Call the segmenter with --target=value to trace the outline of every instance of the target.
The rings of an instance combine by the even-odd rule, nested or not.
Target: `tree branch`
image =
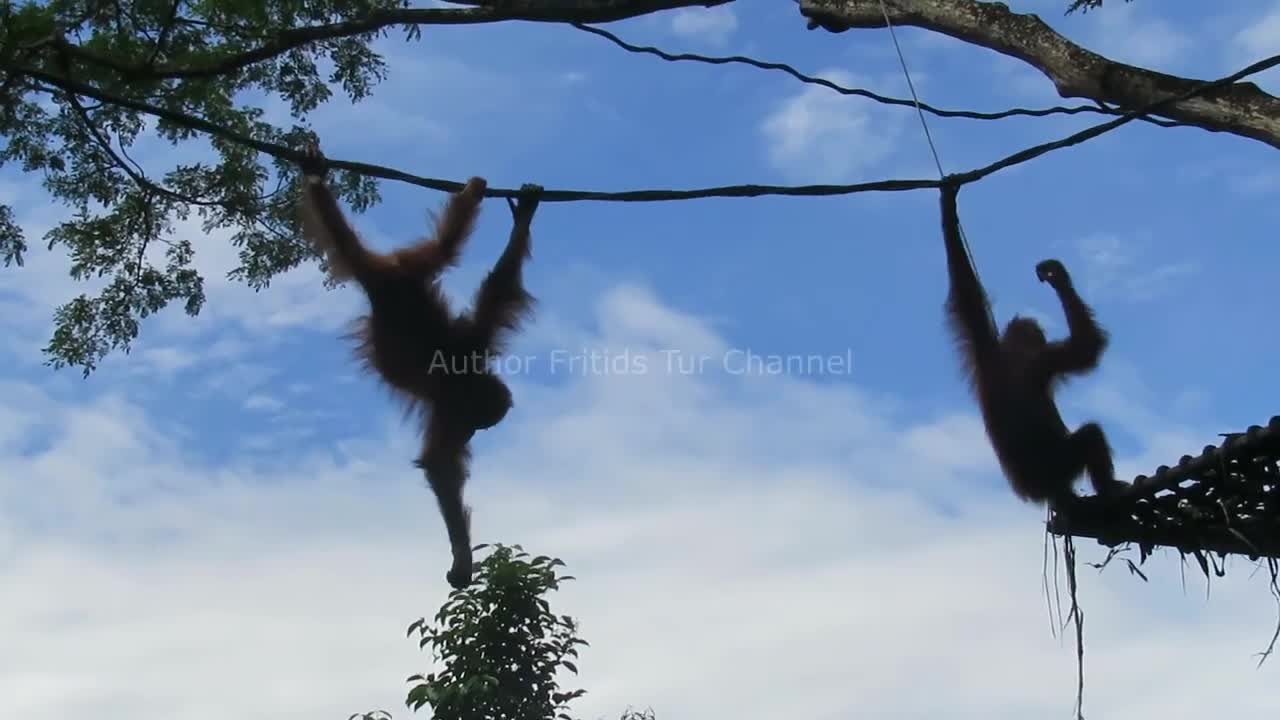
[[[1164,98],[1174,98],[1202,85],[1204,81],[1173,76],[1110,60],[1074,43],[1052,29],[1036,15],[1013,13],[1003,3],[972,0],[883,0],[883,11],[880,0],[798,0],[801,14],[810,19],[809,28],[821,27],[833,32],[885,27],[885,10],[894,26],[912,26],[930,30],[1013,57],[1033,66],[1052,81],[1061,97],[1083,97],[1128,108],[1142,107]],[[1157,114],[1172,120],[1215,132],[1226,132],[1251,138],[1280,149],[1280,98],[1265,93],[1253,83],[1237,83],[1162,108]]]
[[[1081,143],[1110,131],[1147,114],[1160,112],[1163,107],[1185,101],[1204,93],[1212,93],[1221,88],[1231,87],[1242,78],[1280,66],[1280,54],[1256,62],[1237,72],[1215,81],[1197,84],[1180,93],[1156,100],[1145,106],[1135,109],[1116,119],[1087,128],[1060,140],[1045,143],[1014,153],[984,167],[951,176],[950,182],[963,184],[973,182],[1005,168],[1028,161],[1049,152]]]
[[[229,73],[311,43],[375,32],[393,25],[443,25],[476,24],[509,21],[605,23],[681,7],[700,6],[710,7],[727,3],[734,0],[502,0],[491,5],[468,8],[394,9],[375,11],[355,20],[282,30],[256,48],[224,57],[209,63],[190,65],[184,63],[148,64],[130,64],[73,44],[63,38],[56,38],[51,41],[62,50],[79,60],[110,69],[132,80],[205,78]]]
[[[114,165],[129,176],[137,186],[145,191],[165,196],[171,199],[199,206],[217,206],[223,204],[216,201],[208,201],[177,192],[154,182],[147,178],[140,168],[135,169],[136,163],[132,165],[117,153],[87,110],[79,101],[75,93],[63,92],[65,96],[79,119],[84,132],[100,149]]]

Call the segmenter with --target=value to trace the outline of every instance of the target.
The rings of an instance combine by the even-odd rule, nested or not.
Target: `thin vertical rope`
[[[939,174],[940,179],[945,180],[945,175],[937,148],[934,142],[902,50],[897,38],[895,29],[889,16],[884,0],[879,0],[879,5],[889,31],[915,107],[919,120]],[[976,267],[964,230],[957,219],[958,230],[970,265]],[[988,301],[987,306],[988,321],[995,327],[994,316]]]
[[[893,43],[910,92],[914,105],[941,179],[946,177],[935,144],[933,140],[916,91],[901,48],[896,36],[896,32],[887,11],[884,0],[880,0],[879,4]]]

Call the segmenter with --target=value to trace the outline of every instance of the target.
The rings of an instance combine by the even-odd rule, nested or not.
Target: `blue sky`
[[[653,707],[661,718],[1018,718],[1072,710],[1075,649],[1051,632],[1041,585],[1043,512],[1012,498],[997,470],[943,330],[944,264],[934,191],[821,198],[716,199],[655,203],[546,203],[537,213],[528,279],[539,313],[512,353],[536,358],[533,372],[513,375],[518,407],[501,427],[479,437],[470,490],[477,541],[503,541],[564,558],[579,581],[555,597],[556,607],[583,620],[582,717],[614,717],[628,705]],[[89,379],[40,365],[53,307],[78,293],[61,250],[46,253],[38,238],[63,216],[33,180],[8,169],[0,175],[0,198],[14,206],[35,247],[25,268],[0,270],[0,563],[0,715],[31,718],[338,717],[383,706],[404,718],[402,679],[429,664],[402,630],[444,600],[447,548],[432,498],[410,465],[417,442],[384,392],[357,373],[338,334],[364,301],[353,288],[326,291],[314,265],[292,271],[258,294],[222,279],[238,262],[225,236],[194,237],[210,300],[197,321],[170,310],[149,321],[132,355],[114,357]],[[1059,395],[1067,421],[1101,420],[1114,442],[1122,475],[1146,472],[1280,411],[1260,388],[1280,339],[1271,331],[1280,177],[1268,147],[1239,137],[1131,124],[1104,137],[1000,173],[962,191],[961,218],[1001,323],[1016,311],[1046,318],[1051,335],[1065,331],[1053,293],[1033,277],[1038,259],[1061,257],[1114,336],[1102,370]],[[845,97],[755,68],[662,62],[565,26],[508,25],[424,28],[422,42],[384,41],[393,76],[357,108],[336,100],[312,116],[328,154],[454,180],[482,174],[494,185],[613,190],[935,177],[915,111]],[[1280,709],[1273,664],[1253,669],[1275,623],[1275,603],[1245,560],[1206,594],[1194,569],[1183,592],[1176,554],[1149,560],[1149,585],[1122,570],[1080,570],[1087,620],[1086,711],[1091,718],[1151,718],[1208,712],[1253,717]],[[675,51],[752,55],[897,97],[909,95],[887,31],[808,32],[791,3],[738,2],[729,8],[682,10],[607,26],[627,40]],[[1177,74],[1214,79],[1280,49],[1280,3],[1230,5],[1134,3],[1064,19],[1056,2],[1043,18],[1071,38],[1109,57]],[[1066,104],[1043,77],[1016,61],[920,31],[897,31],[921,97],[936,106],[986,110]],[[946,170],[961,171],[1103,120],[1088,116],[980,121],[927,118]],[[723,357],[727,353],[852,355],[851,371],[819,377],[664,373],[662,351]],[[382,204],[355,220],[371,243],[388,248],[416,236],[441,194],[385,182]],[[492,200],[449,288],[463,303],[505,242],[510,214]],[[550,353],[596,350],[648,357],[650,373],[548,373]],[[174,150],[152,143],[134,154],[156,175],[173,162]],[[1081,559],[1099,561],[1104,550],[1083,542]],[[1254,79],[1276,93],[1280,74]]]

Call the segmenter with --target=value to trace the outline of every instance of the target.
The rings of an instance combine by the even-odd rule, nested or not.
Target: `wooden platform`
[[[1280,416],[1272,417],[1266,427],[1252,426],[1242,433],[1229,433],[1221,446],[1206,446],[1198,457],[1183,456],[1175,467],[1160,466],[1151,477],[1139,475],[1125,493],[1104,503],[1091,496],[1051,513],[1048,530],[1055,535],[1097,539],[1098,543],[1111,547],[1126,544],[1138,545],[1144,560],[1155,547],[1168,547],[1203,558],[1203,553],[1246,556],[1254,560],[1264,557],[1280,558]]]

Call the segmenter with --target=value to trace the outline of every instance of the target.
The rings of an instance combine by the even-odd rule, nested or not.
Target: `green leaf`
[[[430,688],[428,685],[423,684],[414,687],[409,692],[406,698],[407,705],[420,707],[422,703],[426,702]]]
[[[433,720],[468,720],[479,715],[490,718],[550,718],[568,702],[582,696],[584,690],[561,690],[556,674],[562,664],[577,674],[575,645],[586,643],[575,636],[576,625],[571,616],[553,614],[546,594],[554,588],[544,567],[547,562],[511,547],[496,545],[476,565],[476,581],[465,596],[451,597],[430,625],[421,628],[423,649],[430,645],[433,658],[444,666],[437,679],[427,678]]]
[[[0,86],[0,162],[40,177],[49,201],[66,208],[67,219],[43,235],[47,247],[62,246],[69,258],[68,273],[74,280],[106,279],[101,291],[67,297],[53,314],[53,332],[44,349],[48,365],[79,368],[87,377],[110,353],[128,352],[154,314],[174,303],[194,317],[205,303],[203,278],[193,265],[192,243],[229,243],[239,250],[240,265],[229,276],[259,290],[282,272],[320,257],[301,237],[293,206],[298,170],[287,160],[262,154],[226,133],[291,151],[313,134],[302,125],[278,126],[266,122],[264,108],[274,101],[289,107],[300,123],[333,94],[327,83],[337,83],[352,102],[364,98],[387,74],[386,62],[369,44],[383,32],[367,32],[291,46],[248,65],[194,77],[175,72],[149,76],[152,66],[173,70],[211,68],[283,31],[320,22],[340,23],[404,5],[403,0],[260,0],[203,0],[185,3],[123,0],[111,3],[55,2],[6,3],[0,38],[0,56],[19,46],[34,48],[26,64],[59,77],[64,72],[44,39],[55,33],[78,48],[69,76],[101,97],[68,100],[57,79]],[[0,265],[23,267],[29,246],[11,208],[0,205]],[[359,213],[379,199],[374,180],[345,174],[334,181],[335,194]],[[176,224],[196,212],[202,223],[191,232]],[[149,113],[117,100],[124,97],[156,108]],[[218,136],[192,130],[201,121],[221,131]],[[179,112],[186,120],[158,117],[164,111]],[[164,148],[194,141],[191,146],[164,153]],[[178,159],[201,154],[198,163]],[[156,249],[167,247],[161,262]],[[138,166],[132,158],[150,158]]]

